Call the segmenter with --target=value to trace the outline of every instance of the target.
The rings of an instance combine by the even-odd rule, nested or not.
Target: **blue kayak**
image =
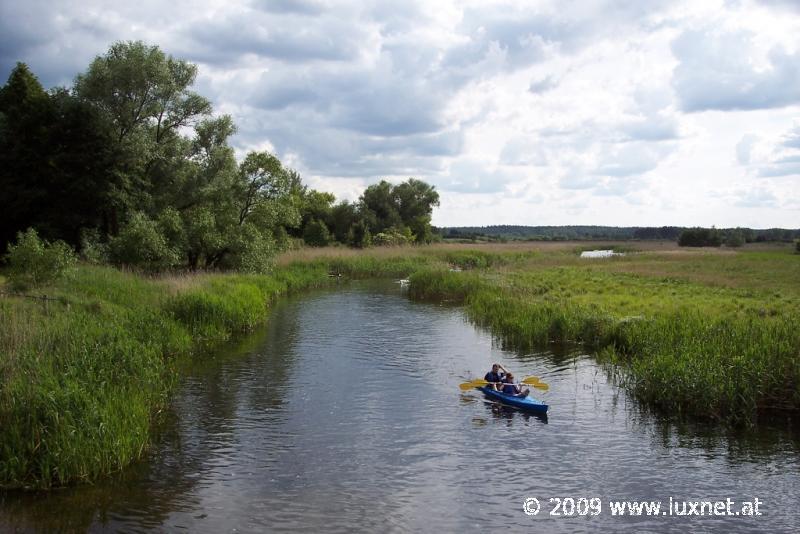
[[[508,395],[484,386],[476,388],[483,392],[489,398],[531,413],[546,414],[549,406],[543,402],[529,396],[525,397],[517,397],[512,395]]]

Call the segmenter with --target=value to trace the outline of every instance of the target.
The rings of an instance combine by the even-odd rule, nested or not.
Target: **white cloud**
[[[748,31],[737,31],[729,32],[715,28],[699,30],[686,30],[673,42],[672,49],[679,61],[673,82],[682,110],[689,112],[712,110],[750,110],[783,107],[800,102],[800,54],[788,51],[780,46],[774,46],[766,50],[759,50],[756,35]]]
[[[0,20],[0,75],[8,73],[17,60],[27,61],[46,86],[68,83],[114,40],[142,39],[200,65],[197,90],[213,99],[217,111],[232,114],[238,126],[237,152],[266,147],[303,172],[308,182],[353,200],[361,188],[383,177],[398,180],[412,175],[438,185],[443,205],[434,215],[435,224],[537,224],[722,225],[752,224],[755,213],[761,226],[796,226],[797,177],[800,172],[800,127],[795,125],[800,95],[800,9],[790,0],[653,0],[646,2],[611,0],[513,0],[459,2],[276,0],[138,2],[31,0],[23,3],[3,2]]]

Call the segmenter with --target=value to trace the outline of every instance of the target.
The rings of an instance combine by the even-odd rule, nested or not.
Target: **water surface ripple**
[[[264,330],[194,365],[184,374],[165,422],[161,424],[148,460],[93,486],[64,489],[47,494],[0,493],[0,530],[47,531],[51,530],[236,532],[287,531],[475,531],[496,528],[558,532],[800,531],[797,505],[800,494],[800,440],[790,424],[750,432],[723,432],[702,424],[678,425],[640,409],[591,358],[574,350],[521,354],[503,350],[488,333],[471,326],[460,309],[410,302],[397,285],[361,282],[280,302]],[[457,384],[486,370],[498,360],[521,376],[536,374],[552,386],[548,394],[536,393],[552,406],[548,419],[538,418],[494,405],[475,392],[461,393]],[[608,500],[669,500],[762,500],[763,517],[613,517]],[[550,517],[549,497],[601,498],[603,508],[599,516]],[[539,516],[526,516],[521,508],[525,497],[538,497],[542,505]]]

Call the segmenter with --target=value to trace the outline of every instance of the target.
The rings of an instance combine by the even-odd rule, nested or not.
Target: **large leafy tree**
[[[191,163],[192,143],[181,134],[182,128],[193,127],[211,115],[211,105],[208,100],[190,90],[197,74],[197,65],[165,55],[157,46],[148,45],[140,41],[114,43],[107,53],[94,59],[86,72],[76,77],[74,91],[81,100],[90,103],[104,115],[120,152],[119,164],[112,179],[112,192],[108,203],[109,233],[117,233],[120,221],[126,219],[130,213],[141,211],[153,215],[164,205],[164,196],[180,191],[181,185],[191,180],[196,169]]]
[[[15,232],[34,226],[46,239],[63,239],[75,245],[79,241],[80,228],[101,225],[104,203],[109,192],[108,176],[113,174],[117,155],[116,148],[110,140],[104,119],[93,107],[74,98],[64,88],[46,92],[25,64],[19,62],[12,72],[6,85],[0,89],[0,179],[7,201],[0,212],[0,245],[3,249]]]
[[[430,241],[432,236],[430,224],[433,206],[439,206],[439,196],[434,187],[414,178],[411,178],[404,182],[395,186],[385,180],[366,188],[360,200],[360,206],[363,219],[366,225],[375,233],[381,233],[388,232],[402,234],[406,233],[407,228],[413,235],[415,241],[421,243]]]

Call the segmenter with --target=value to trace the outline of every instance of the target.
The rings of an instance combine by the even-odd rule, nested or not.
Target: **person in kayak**
[[[485,375],[484,380],[490,383],[489,386],[492,389],[499,391],[502,383],[504,379],[508,372],[498,363],[494,363],[491,370]]]
[[[530,391],[529,389],[522,390],[518,385],[514,383],[514,377],[512,373],[506,373],[503,380],[502,393],[513,396],[523,398],[528,396]]]

